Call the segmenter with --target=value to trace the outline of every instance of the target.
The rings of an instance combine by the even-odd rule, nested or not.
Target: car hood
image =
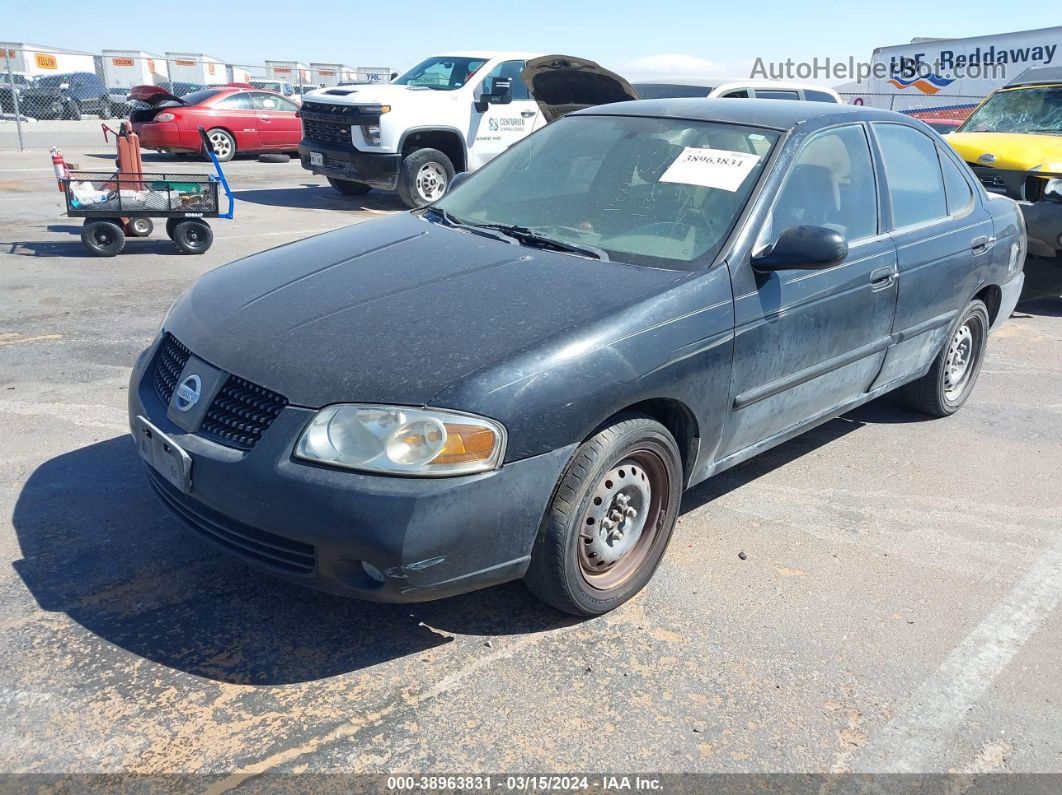
[[[1062,135],[982,132],[957,132],[948,134],[945,139],[960,155],[966,162],[1003,169],[1026,170],[1037,168],[1049,172],[1062,171]],[[993,156],[993,160],[986,162],[980,158],[987,155]]]
[[[412,214],[403,214],[331,232],[245,258],[206,274],[175,305],[164,326],[203,360],[283,395],[293,404],[314,407],[346,401],[424,405],[448,385],[576,326],[606,314],[681,277],[683,273],[633,266],[522,247],[437,225]]]
[[[548,122],[574,111],[591,106],[639,99],[637,92],[625,79],[592,61],[565,55],[548,55],[528,60],[521,74],[522,79]]]
[[[332,87],[314,90],[303,95],[304,100],[324,102],[334,102],[341,104],[384,103],[397,100],[410,92],[416,92],[428,94],[449,94],[453,92],[437,91],[426,88],[391,84],[370,84]]]

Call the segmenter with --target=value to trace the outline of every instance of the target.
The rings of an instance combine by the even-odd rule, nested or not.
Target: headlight
[[[295,447],[295,457],[339,467],[381,473],[432,477],[467,474],[497,469],[503,459],[506,439],[504,426],[490,419],[439,409],[419,409],[373,405],[341,404],[321,409],[303,432]]]
[[[1052,199],[1056,201],[1062,201],[1062,178],[1053,178],[1048,180],[1044,190],[1044,196]]]

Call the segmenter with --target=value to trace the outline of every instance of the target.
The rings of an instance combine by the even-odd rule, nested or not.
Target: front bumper
[[[294,441],[316,411],[287,405],[251,451],[240,451],[185,432],[167,419],[166,409],[152,387],[149,369],[154,360],[154,346],[144,353],[133,370],[129,393],[129,417],[143,415],[185,449],[192,459],[192,489],[185,496],[148,468],[149,479],[164,503],[198,533],[256,568],[320,590],[376,601],[415,602],[440,598],[523,577],[551,493],[575,445],[509,464],[493,472],[461,477],[429,479],[392,477],[345,471],[299,463],[290,456]],[[364,572],[362,560],[384,573],[384,583],[377,582]]]
[[[393,190],[397,187],[401,156],[397,154],[379,154],[362,152],[356,149],[331,146],[303,138],[299,147],[300,158],[303,168],[323,176],[359,182],[380,189]],[[311,153],[321,154],[323,161],[322,165],[312,165],[311,160]]]
[[[1042,200],[1037,202],[1019,202],[1026,223],[1029,253],[1036,256],[1050,258],[1056,256],[1062,249],[1062,202]]]

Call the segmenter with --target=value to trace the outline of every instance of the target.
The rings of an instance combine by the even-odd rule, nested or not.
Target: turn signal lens
[[[153,120],[157,122],[169,122],[175,120],[176,116],[172,113],[164,112],[156,115]]]

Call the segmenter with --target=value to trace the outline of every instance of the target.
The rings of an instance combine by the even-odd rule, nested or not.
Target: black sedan
[[[238,261],[204,275],[175,305],[131,374],[130,421],[152,485],[172,511],[202,535],[253,565],[310,586],[372,600],[424,601],[522,577],[543,600],[577,615],[602,614],[635,595],[651,578],[672,536],[683,490],[868,400],[898,389],[917,410],[941,418],[961,408],[977,380],[990,330],[1008,318],[1023,285],[1024,228],[1015,202],[988,196],[956,154],[922,123],[891,112],[849,106],[781,101],[680,99],[603,105],[564,117],[509,149],[430,207],[325,234]]]

